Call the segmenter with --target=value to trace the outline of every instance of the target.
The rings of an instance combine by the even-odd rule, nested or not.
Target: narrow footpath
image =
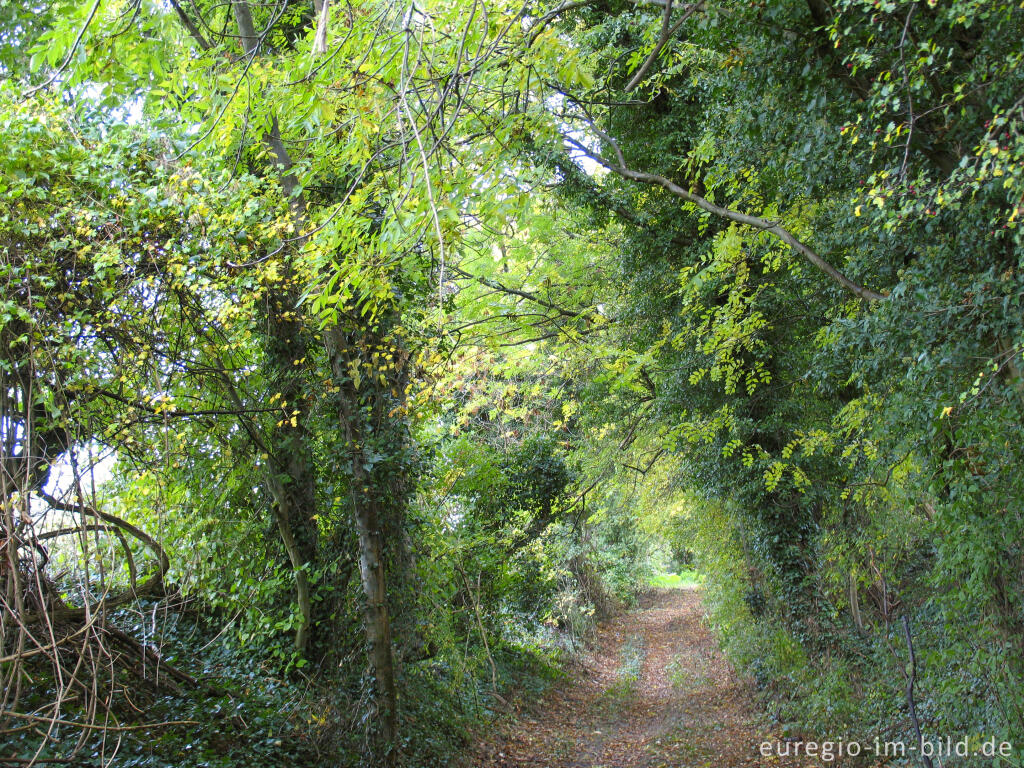
[[[489,768],[733,768],[752,766],[794,768],[804,761],[759,755],[759,744],[779,738],[766,727],[753,702],[750,687],[738,679],[725,660],[708,628],[703,624],[699,590],[694,588],[653,590],[642,599],[639,607],[604,624],[597,633],[592,651],[572,677],[561,682],[524,714],[475,748],[474,765]]]

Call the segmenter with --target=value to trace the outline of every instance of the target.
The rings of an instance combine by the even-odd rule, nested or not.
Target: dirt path
[[[640,607],[605,624],[597,634],[593,650],[577,674],[557,686],[523,716],[476,749],[475,765],[496,768],[727,768],[797,765],[775,757],[762,758],[757,747],[763,740],[775,738],[758,721],[749,690],[729,668],[708,629],[703,625],[699,590],[683,589],[653,591],[642,599]]]

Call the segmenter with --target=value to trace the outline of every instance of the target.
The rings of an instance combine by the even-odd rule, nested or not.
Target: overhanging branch
[[[800,253],[810,263],[848,291],[860,298],[870,301],[885,300],[885,295],[854,282],[777,222],[719,206],[685,189],[666,177],[629,168],[616,141],[591,123],[590,128],[615,151],[616,161],[612,162],[569,135],[562,135],[565,141],[602,166],[624,178],[663,188],[671,194],[719,217],[771,233]]]

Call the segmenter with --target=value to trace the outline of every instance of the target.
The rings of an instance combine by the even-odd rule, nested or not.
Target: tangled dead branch
[[[113,615],[143,597],[162,597],[170,560],[158,540],[126,520],[80,501],[71,504],[42,491],[34,492],[49,508],[35,523],[27,511],[26,495],[13,494],[5,500],[4,523],[0,536],[0,734],[6,741],[29,730],[41,738],[40,745],[51,740],[56,727],[80,729],[79,748],[90,739],[118,739],[124,730],[161,726],[169,723],[147,723],[144,706],[140,707],[140,694],[183,694],[183,689],[200,687],[196,678],[166,662],[156,647],[138,640],[115,624]],[[30,764],[40,753],[12,756],[0,752],[0,763],[11,759]],[[73,524],[54,527],[54,517],[71,515]],[[63,561],[72,565],[57,574],[52,571],[54,564]],[[150,554],[141,561],[138,554],[145,550]]]

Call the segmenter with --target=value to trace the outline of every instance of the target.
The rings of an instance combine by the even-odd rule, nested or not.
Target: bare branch
[[[177,0],[169,0],[172,7],[175,11],[184,27],[193,38],[203,51],[209,50],[212,46],[192,20],[186,13]]]
[[[664,47],[687,19],[695,12],[703,7],[703,3],[696,3],[689,6],[679,20],[669,28],[670,19],[673,8],[672,0],[666,0],[661,32],[657,43],[647,58],[625,88],[627,93],[635,89],[643,79],[650,67],[657,58]]]

